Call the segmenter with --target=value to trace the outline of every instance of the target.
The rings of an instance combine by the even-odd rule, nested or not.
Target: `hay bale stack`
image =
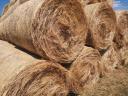
[[[42,61],[35,58],[30,55],[15,48],[16,47],[4,41],[0,41],[0,83],[0,96],[42,96],[55,96],[53,95],[60,96],[67,96],[67,94],[77,94],[79,91],[79,85],[78,85],[76,80],[72,77],[71,73],[60,65],[49,61],[42,60]]]
[[[21,51],[14,46],[4,41],[1,41],[0,39],[0,78],[1,76],[0,83],[0,92],[4,85],[7,84],[11,78],[12,77],[23,69],[25,69],[23,68],[32,64],[32,63],[36,63],[40,61],[39,60],[33,57],[26,53]]]
[[[86,6],[84,10],[87,17],[88,22],[89,26],[89,33],[87,34],[90,34],[87,38],[90,38],[88,42],[88,39],[86,41],[86,45],[89,45],[91,40],[92,44],[89,46],[91,46],[97,49],[101,52],[107,50],[107,49],[111,44],[112,46],[114,35],[115,37],[116,29],[116,18],[115,13],[111,7],[106,3],[105,2],[103,3],[99,3],[93,4]]]
[[[8,41],[28,50],[43,57],[57,62],[64,63],[71,63],[77,56],[80,53],[84,46],[85,38],[87,33],[87,29],[86,18],[80,4],[77,0],[61,0],[63,1],[57,0],[29,0],[28,2],[24,3],[16,8],[16,10],[12,11],[14,12],[7,17],[9,18],[7,18],[0,23],[0,39]]]
[[[113,71],[115,72],[113,72],[106,75],[108,76],[106,76],[101,79],[100,80],[96,85],[89,89],[85,90],[85,92],[83,93],[86,93],[80,96],[128,96],[128,69],[124,68],[121,69]]]
[[[84,47],[84,48],[80,54],[77,58],[73,63],[70,69],[70,72],[72,72],[74,76],[80,83],[83,88],[86,88],[91,86],[97,82],[102,74],[102,65],[100,61],[101,59],[100,53],[96,50],[90,47]]]
[[[117,21],[118,27],[120,28],[120,32],[123,36],[124,37],[125,45],[126,46],[128,47],[128,11],[116,11]]]
[[[83,6],[96,3],[102,2],[106,2],[107,1],[112,7],[113,1],[114,0],[80,0],[80,1]]]
[[[11,75],[12,79],[4,88],[2,91],[0,96],[67,96],[72,94],[76,94],[78,86],[76,88],[77,83],[74,83],[74,79],[70,76],[67,70],[61,66],[62,65],[57,64],[47,61],[43,61],[41,62],[36,64],[32,64],[29,66],[24,68],[21,72],[14,76]],[[7,71],[6,71],[7,73],[9,72]],[[8,78],[7,76],[6,78]]]
[[[120,30],[120,34],[122,35],[124,43],[122,48],[120,49],[120,53],[123,61],[124,63],[124,65],[128,65],[128,11],[116,11],[117,21],[118,27]]]
[[[113,45],[109,47],[107,51],[106,51],[102,57],[101,62],[104,66],[103,69],[104,67],[104,71],[105,73],[108,72],[106,73],[111,72],[114,70],[118,68],[120,68],[120,67],[122,64],[121,56],[118,49],[117,48],[114,44]]]

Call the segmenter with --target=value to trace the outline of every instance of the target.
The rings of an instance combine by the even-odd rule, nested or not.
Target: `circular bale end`
[[[76,82],[75,84],[75,79],[72,78],[66,69],[61,66],[61,65],[53,63],[49,61],[42,61],[42,62],[35,64],[32,65],[26,68],[20,72],[17,76],[13,77],[12,82],[7,85],[6,86],[1,93],[1,96],[66,96],[72,92],[73,94],[77,94],[77,89],[78,87]]]
[[[116,11],[117,21],[118,28],[120,28],[120,34],[122,34],[124,39],[125,45],[128,49],[128,11]]]
[[[42,56],[44,56],[51,60],[61,63],[71,63],[77,56],[80,52],[84,46],[85,39],[87,31],[87,27],[86,18],[83,11],[80,3],[76,0],[47,0],[40,4],[40,5],[36,11],[34,16],[33,18],[32,29],[31,34],[33,39],[33,43],[37,51],[37,53],[41,55]]]
[[[107,50],[107,48],[111,45],[112,45],[113,40],[116,32],[116,18],[115,13],[109,4],[105,2],[101,3],[97,3],[89,5],[86,6],[84,10],[85,10],[85,14],[87,15],[87,18],[89,26],[89,31],[91,35],[92,39],[92,43],[93,45],[91,46],[95,46],[93,47],[97,49],[101,52],[103,50]],[[90,43],[87,41],[86,41],[86,42]]]
[[[80,83],[83,88],[90,87],[90,85],[92,85],[96,83],[99,79],[102,73],[102,66],[100,62],[101,58],[100,53],[96,50],[92,48],[88,47],[84,47],[83,51],[81,53],[73,63],[70,69],[70,73],[71,71],[74,76]]]

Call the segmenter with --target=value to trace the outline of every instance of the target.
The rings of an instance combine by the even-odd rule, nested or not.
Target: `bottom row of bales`
[[[4,13],[0,18],[0,39],[5,40],[0,42],[0,78],[1,76],[0,85],[0,96],[78,96],[76,95],[85,96],[127,96],[128,92],[128,72],[127,68],[128,62],[128,11],[119,11],[115,12],[112,8],[111,4],[109,4],[103,0],[94,0],[94,2],[88,3],[82,1],[82,0],[80,4],[77,0],[49,0],[51,1],[43,0],[28,0],[21,2],[21,0],[17,0],[14,2],[11,0],[10,4],[7,8]],[[6,42],[5,41],[9,42],[15,44],[15,45],[10,44]]]

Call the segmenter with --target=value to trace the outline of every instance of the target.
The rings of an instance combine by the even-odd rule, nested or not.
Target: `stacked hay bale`
[[[116,11],[117,19],[117,23],[119,30],[120,28],[120,33],[122,36],[123,38],[122,39],[123,43],[124,41],[123,46],[120,50],[120,51],[122,58],[123,62],[124,60],[124,65],[128,65],[128,58],[127,60],[128,56],[128,11]]]
[[[116,17],[115,13],[111,7],[107,2],[102,2],[104,3],[97,3],[85,6],[85,13],[87,17],[89,27],[88,34],[86,41],[86,46],[90,46],[95,48],[96,50],[97,48],[102,56],[101,62],[103,63],[106,68],[104,69],[108,69],[110,72],[110,68],[112,70],[119,66],[121,64],[120,53],[119,55],[116,45],[115,47],[114,39],[116,34],[117,34]]]
[[[6,42],[2,41],[0,41],[0,78],[1,76],[0,83],[0,96],[21,96],[19,95],[26,96],[49,96],[54,96],[56,93],[56,96],[66,96],[69,94],[77,93],[79,87],[76,82],[77,82],[72,76],[68,70],[64,68],[60,65],[56,63],[54,63],[50,61],[40,60],[26,53],[21,51],[14,46]]]
[[[107,96],[111,94],[115,96],[127,94],[128,91],[126,85],[127,87],[128,78],[124,75],[127,75],[127,70],[121,66],[122,62],[120,52],[126,48],[127,44],[127,37],[122,33],[126,33],[127,27],[123,27],[119,28],[120,22],[127,22],[126,20],[118,19],[122,16],[116,17],[114,10],[112,8],[112,0],[11,0],[7,7],[5,12],[0,19],[0,39],[10,42],[21,48],[25,49],[29,54],[40,57],[38,59],[31,56],[14,48],[10,49],[9,53],[1,50],[0,58],[2,61],[0,65],[0,76],[3,77],[0,83],[0,96],[40,96],[76,96],[80,93],[86,92],[83,96]],[[5,47],[5,49],[9,47],[5,43],[1,48]],[[15,55],[13,50],[18,50]],[[125,90],[125,93],[119,90]],[[45,60],[38,60],[43,58]],[[20,60],[16,58],[22,58]],[[119,76],[123,76],[120,79]],[[5,72],[3,70],[6,68]],[[12,58],[8,58],[11,56]],[[13,68],[10,70],[8,69]],[[121,56],[124,57],[124,55]]]
[[[7,18],[16,8],[25,2],[29,0],[9,0],[11,1],[7,4],[5,6],[2,14],[3,14],[1,19],[0,20],[1,21]]]
[[[29,0],[28,2],[24,3],[18,7],[4,20],[0,23],[0,39],[8,41],[28,50],[29,51],[39,55],[42,57],[58,62],[63,63],[70,63],[76,58],[79,53],[83,48],[87,33],[87,27],[86,18],[83,11],[80,3],[76,0],[62,0],[64,1],[56,0],[49,0],[51,1],[43,0]]]
[[[97,95],[95,96],[100,96],[102,94],[101,96],[107,96],[112,93],[109,90],[109,93],[108,91],[109,88],[106,83],[111,84],[112,88],[113,86],[113,83],[119,78],[114,79],[113,77],[114,73],[117,69],[121,68],[122,62],[121,56],[119,52],[119,46],[115,45],[118,44],[122,47],[123,45],[124,44],[119,44],[120,42],[122,43],[122,37],[118,34],[118,30],[119,31],[117,27],[116,16],[114,11],[110,5],[106,2],[99,3],[95,2],[94,1],[95,4],[86,5],[84,8],[85,14],[87,17],[88,24],[89,28],[88,33],[86,40],[86,44],[84,45],[98,49],[89,53],[91,54],[88,54],[89,51],[86,47],[85,52],[82,51],[80,55],[78,57],[73,63],[70,70],[74,75],[74,77],[78,79],[80,81],[81,85],[87,89],[91,90],[93,89],[92,94],[90,90],[89,93],[91,95],[86,95],[89,94],[85,92],[86,94],[82,96],[92,96],[95,94]],[[102,80],[100,81],[105,83],[100,85],[104,86],[107,90],[101,89],[100,90],[101,92],[95,91],[98,90],[98,85],[95,90],[93,88],[95,85],[102,76],[106,76],[108,73],[111,74],[110,78],[106,77],[104,78],[109,78],[104,80],[108,80],[108,82],[105,81],[101,79]],[[128,79],[127,77],[123,83],[123,84],[119,84],[120,87],[123,87],[123,85],[127,80]],[[113,96],[117,96],[114,94],[120,94],[119,92],[115,90],[116,93],[112,92]],[[101,52],[100,53],[99,55],[93,54],[97,51]],[[108,79],[113,79],[112,83],[110,83],[112,82]],[[128,91],[126,87],[124,88],[127,92]],[[113,41],[115,40],[115,36],[117,40],[116,39],[117,42]],[[98,65],[97,61],[101,62]],[[118,83],[120,81],[118,80],[117,80]],[[115,84],[114,87],[116,88]],[[97,58],[98,56],[99,58],[99,59]],[[117,75],[116,73],[115,77]],[[125,78],[125,77],[126,76],[122,77]],[[107,91],[108,93],[107,94],[106,93]],[[123,73],[126,74],[128,73]],[[112,71],[112,75],[111,73]],[[89,84],[89,88],[88,86]]]
[[[84,48],[80,54],[77,58],[73,63],[71,66],[70,70],[74,75],[74,76],[80,83],[80,84],[83,88],[87,88],[94,85],[99,79],[102,74],[102,70],[101,57],[100,53],[98,52],[99,51],[90,47],[84,47]]]
[[[92,45],[89,45],[95,48],[96,49],[97,49],[102,52],[102,51],[107,50],[108,47],[112,45],[112,42],[116,31],[116,27],[115,22],[116,24],[116,18],[115,14],[113,10],[108,4],[109,3],[104,3],[106,2],[102,3],[97,3],[89,5],[85,7],[85,13],[87,17],[89,27],[89,31],[88,31],[91,36],[87,37],[91,39],[92,43]],[[86,41],[86,45],[87,45],[91,44],[87,39]]]

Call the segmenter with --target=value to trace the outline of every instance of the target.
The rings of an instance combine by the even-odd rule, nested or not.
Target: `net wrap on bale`
[[[0,23],[0,39],[6,40],[30,51],[43,57],[57,62],[64,63],[71,63],[77,56],[83,48],[84,46],[85,39],[87,32],[87,27],[86,18],[81,6],[81,4],[76,0],[61,0],[63,1],[57,0],[29,0],[16,8],[6,19],[1,22]]]

